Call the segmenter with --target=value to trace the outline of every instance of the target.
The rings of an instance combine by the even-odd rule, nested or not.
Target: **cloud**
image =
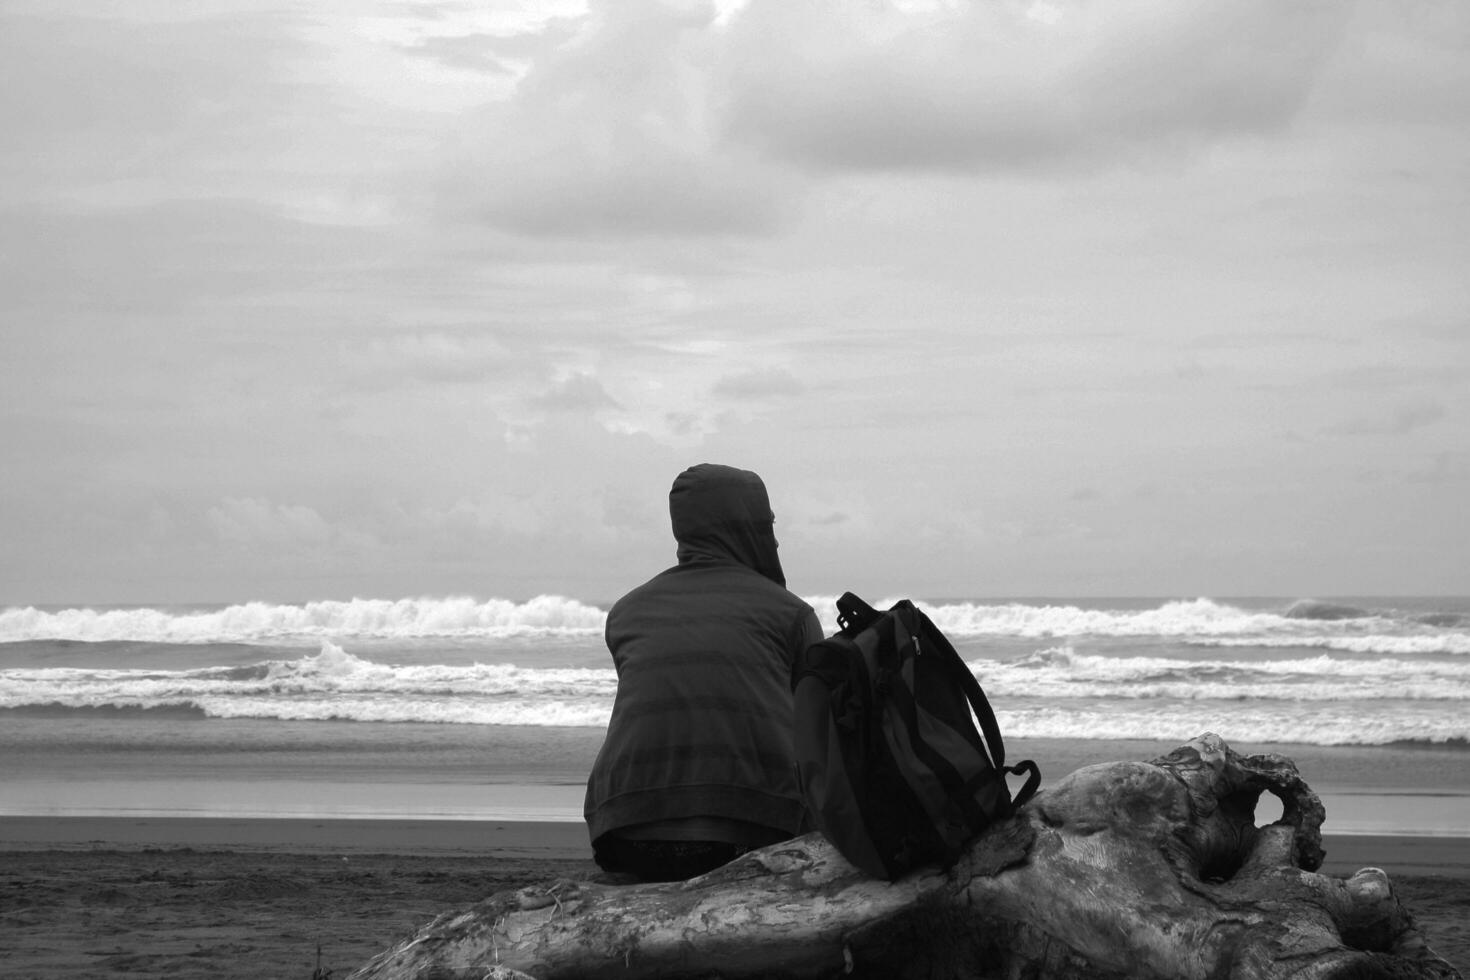
[[[1456,310],[1453,315],[1420,315],[1395,318],[1386,325],[1391,331],[1405,335],[1415,340],[1425,340],[1457,347],[1470,346],[1470,316]]]
[[[451,531],[458,538],[466,531],[482,534],[534,537],[558,526],[551,512],[551,502],[543,497],[527,494],[498,493],[461,498],[448,508],[440,509],[427,508],[418,517],[420,534],[424,530]]]
[[[635,235],[766,234],[778,223],[777,195],[771,174],[742,160],[741,152],[716,152],[717,129],[709,117],[707,58],[713,9],[685,10],[646,0],[595,5],[577,37],[535,60],[512,99],[464,116],[455,163],[445,186],[445,207],[457,214],[467,209],[492,225],[531,235]]]
[[[263,498],[226,497],[206,512],[206,520],[213,533],[223,542],[251,552],[262,552],[272,555],[311,553],[325,560],[329,551],[372,549],[377,544],[371,536],[330,523],[311,507],[299,504],[279,504]]]
[[[400,48],[406,55],[427,57],[445,67],[504,76],[514,76],[517,72],[515,66],[492,51],[492,39],[485,35],[460,35],[462,36],[429,38]]]
[[[1470,123],[1470,101],[1463,96],[1470,86],[1470,60],[1465,57],[1470,41],[1470,5],[1438,0],[1415,0],[1411,2],[1352,4],[1354,17],[1351,46],[1344,51],[1343,65],[1349,69],[1335,75],[1316,101],[1318,109],[1333,117],[1411,128],[1421,137],[1430,127],[1463,128]]]
[[[712,390],[715,395],[738,400],[761,400],[799,395],[804,391],[804,385],[788,370],[771,368],[753,370],[720,378],[714,385]]]
[[[620,407],[596,378],[588,374],[580,373],[571,376],[555,384],[547,391],[530,399],[532,406],[550,411],[578,414],[591,414],[602,409]]]
[[[306,163],[323,170],[305,147],[333,143],[336,162],[351,156],[344,142],[326,134],[363,138],[317,110],[313,99],[323,90],[304,75],[315,48],[296,34],[297,19],[277,11],[248,10],[172,13],[141,3],[74,8],[49,3],[32,12],[7,13],[0,38],[0,144],[0,203],[64,202],[69,208],[222,195],[224,186],[234,200],[279,194],[284,175],[298,176]],[[340,179],[340,163],[334,164],[330,179]]]
[[[0,274],[4,274],[6,288],[0,291],[0,308],[14,309],[173,312],[203,303],[216,315],[221,305],[246,295],[257,298],[262,287],[283,292],[317,286],[325,275],[351,265],[367,245],[362,234],[345,235],[341,230],[304,224],[254,204],[230,200],[175,200],[136,206],[105,206],[85,211],[34,206],[0,211]]]
[[[1365,412],[1328,427],[1324,431],[1329,434],[1354,436],[1367,435],[1403,435],[1437,422],[1446,415],[1443,406],[1437,399],[1424,398],[1391,405],[1374,412]]]
[[[226,16],[151,17],[122,5],[106,13],[46,4],[31,12],[8,12],[0,41],[0,64],[4,64],[7,98],[0,101],[0,147],[13,146],[33,155],[74,143],[77,137],[114,139],[133,150],[148,149],[148,140],[204,123],[227,128],[259,120],[272,99],[290,98],[296,86],[276,70],[304,47],[280,27],[289,19],[275,12],[237,11]],[[107,166],[154,162],[111,155],[87,162]]]
[[[935,4],[854,4],[825,0],[757,0],[717,16],[714,4],[621,0],[594,4],[569,37],[568,21],[530,33],[519,49],[529,68],[510,98],[463,117],[454,164],[443,188],[446,213],[473,215],[498,228],[535,236],[768,235],[792,225],[817,173],[870,171],[1056,174],[1163,154],[1172,158],[1218,138],[1276,133],[1291,124],[1337,40],[1350,5],[1233,0],[1180,4],[1154,0],[1089,5],[1078,0],[1044,6],[1011,3]],[[432,49],[459,62],[496,61],[509,39],[460,37]]]
[[[1434,484],[1451,484],[1470,483],[1470,451],[1454,451],[1452,452],[1441,452],[1434,455],[1427,464],[1406,476],[1406,480],[1411,483]]]
[[[665,413],[663,420],[666,431],[674,437],[684,439],[701,436],[703,429],[703,420],[698,413],[683,411]]]
[[[881,521],[883,507],[867,497],[872,487],[820,485],[805,474],[795,481],[783,481],[779,473],[763,474],[772,490],[773,504],[777,517],[777,534],[784,544],[790,544],[795,552],[807,551],[808,546],[826,548],[840,542],[853,543],[864,540]]]
[[[623,488],[610,487],[603,491],[601,519],[603,526],[617,532],[625,532],[657,538],[667,529],[669,517],[664,499],[634,494]]]
[[[1293,119],[1348,13],[1348,5],[1222,0],[1185,4],[1151,0],[1101,4],[1070,2],[1048,5],[1051,17],[1034,17],[1029,6],[1006,2],[935,6],[916,14],[888,5],[854,5],[825,0],[755,0],[735,21],[730,52],[728,126],[733,139],[814,169],[978,171],[1072,168],[1222,136],[1276,132]]]
[[[430,331],[405,333],[372,340],[360,348],[348,348],[344,353],[357,364],[362,376],[385,386],[410,382],[434,384],[478,383],[491,379],[513,376],[524,355],[511,350],[496,336],[483,332],[460,336],[442,332]]]
[[[551,18],[533,29],[509,34],[470,32],[424,37],[411,44],[400,45],[400,50],[411,56],[423,57],[449,68],[481,72],[496,75],[521,75],[525,65],[572,38],[576,32],[576,20],[572,18]]]

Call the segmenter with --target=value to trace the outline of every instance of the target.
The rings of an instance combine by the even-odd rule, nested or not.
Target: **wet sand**
[[[595,873],[582,825],[569,822],[0,817],[0,975],[17,980],[78,980],[100,976],[310,980],[315,970],[340,980],[372,956],[444,910],[473,903],[497,891],[558,877],[585,878]],[[1328,836],[1326,873],[1346,874],[1368,865],[1386,869],[1438,953],[1470,975],[1470,837]]]

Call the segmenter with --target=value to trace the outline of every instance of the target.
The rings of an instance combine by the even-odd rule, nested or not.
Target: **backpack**
[[[839,632],[808,647],[796,660],[791,678],[795,705],[794,747],[799,785],[816,827],[858,868],[889,881],[924,863],[951,867],[966,844],[991,823],[1009,815],[1033,795],[1041,781],[1038,768],[1030,759],[1007,768],[1000,731],[981,686],[945,636],[907,598],[881,613],[850,592],[837,599]],[[1013,800],[1006,782],[1007,773],[1028,776]]]

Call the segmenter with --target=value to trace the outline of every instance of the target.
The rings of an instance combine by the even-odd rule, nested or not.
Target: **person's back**
[[[610,871],[628,871],[648,879],[688,877],[722,864],[744,850],[790,838],[807,828],[806,813],[795,778],[791,746],[790,668],[795,654],[823,636],[813,609],[784,588],[767,496],[759,477],[747,471],[706,464],[684,471],[670,491],[670,509],[680,562],[620,599],[609,612],[605,635],[620,679],[608,734],[589,779],[585,812],[598,863]]]

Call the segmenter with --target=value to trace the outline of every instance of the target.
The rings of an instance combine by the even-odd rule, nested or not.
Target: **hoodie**
[[[763,482],[756,473],[714,464],[700,464],[681,473],[672,486],[669,499],[672,528],[677,544],[677,559],[682,564],[703,560],[724,560],[736,562],[785,587],[785,577],[780,565],[774,529],[774,517]]]
[[[679,562],[621,598],[608,613],[605,636],[618,676],[618,688],[606,737],[589,778],[584,811],[594,845],[605,834],[657,822],[692,821],[707,829],[724,821],[741,821],[790,837],[806,829],[805,810],[794,774],[790,672],[796,654],[823,636],[813,609],[785,588],[766,488],[756,473],[704,463],[686,470],[674,481],[668,502]]]

